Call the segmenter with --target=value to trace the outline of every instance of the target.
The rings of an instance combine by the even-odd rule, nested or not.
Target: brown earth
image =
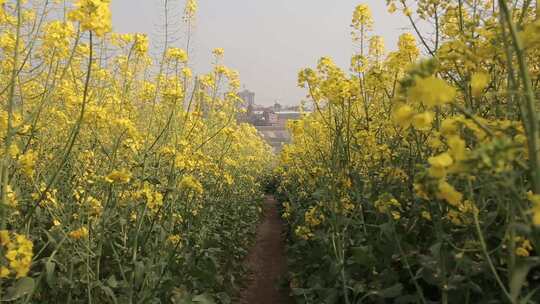
[[[256,242],[249,254],[246,261],[250,271],[250,275],[245,289],[241,291],[239,304],[290,304],[295,303],[289,295],[289,290],[278,289],[281,278],[286,278],[287,268],[285,250],[285,241],[283,236],[284,224],[281,219],[278,208],[278,202],[271,196],[267,196],[264,205],[263,219],[258,228]]]

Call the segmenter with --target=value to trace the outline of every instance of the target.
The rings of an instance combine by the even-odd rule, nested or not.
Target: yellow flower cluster
[[[381,213],[387,214],[391,215],[394,220],[398,220],[401,218],[401,214],[400,210],[402,209],[402,206],[399,201],[390,195],[388,194],[383,194],[376,202],[375,200],[374,207]]]
[[[222,58],[224,56],[224,52],[225,52],[223,48],[214,48],[212,52],[214,56],[218,58]]]
[[[78,0],[75,5],[76,9],[69,13],[69,20],[79,22],[83,31],[90,31],[94,33],[99,37],[103,36],[111,31],[112,27],[111,21],[110,0]]]
[[[149,40],[147,35],[145,34],[135,34],[135,40],[134,49],[136,53],[142,56],[143,55],[147,54],[147,53],[149,49]]]
[[[157,212],[162,208],[163,204],[163,196],[162,194],[158,192],[153,190],[149,184],[150,183],[145,183],[142,190],[140,191],[140,195],[146,199],[146,207],[153,212]]]
[[[9,185],[7,185],[6,193],[7,201],[7,206],[11,208],[15,209],[18,205],[17,195],[15,191],[13,191],[12,187]]]
[[[194,18],[196,14],[198,9],[198,5],[197,0],[187,0],[186,3],[184,11],[184,20],[188,21]]]
[[[433,76],[429,76],[431,77],[417,79],[414,86],[410,89],[408,93],[409,101],[414,102],[422,102],[425,106],[430,107],[440,106],[450,102],[456,97],[456,90],[441,79]]]
[[[33,178],[34,174],[35,167],[38,157],[37,153],[31,150],[29,151],[28,151],[24,154],[20,156],[19,157],[18,161],[19,165],[20,166],[22,171],[27,178]]]
[[[526,257],[530,256],[530,254],[533,250],[534,249],[532,245],[530,240],[521,237],[517,237],[516,236],[515,241],[517,245],[515,251],[516,249],[516,254],[517,256]]]
[[[451,157],[449,153],[442,153],[437,156],[431,157],[427,160],[430,165],[429,172],[430,176],[434,177],[435,178],[441,179],[446,177],[448,168],[452,165],[453,165],[454,161],[452,157]]]
[[[120,169],[122,170],[113,170],[110,174],[105,177],[105,179],[108,183],[115,184],[124,184],[129,182],[131,178],[131,173],[129,172],[125,169]]]
[[[471,86],[471,91],[474,97],[480,97],[488,85],[490,81],[489,75],[485,73],[481,72],[478,72],[472,75],[470,84]]]
[[[324,214],[321,213],[317,206],[313,206],[315,207],[310,207],[306,212],[304,216],[304,220],[307,225],[312,228],[314,228],[318,226],[323,222],[324,222],[325,218]]]
[[[187,62],[188,60],[188,56],[185,50],[178,48],[169,48],[166,53],[166,58],[173,61],[177,61],[183,63]]]
[[[528,199],[532,204],[532,221],[534,225],[539,226],[540,226],[540,195],[538,194],[533,194],[532,192],[528,192]]]
[[[88,237],[89,236],[89,232],[87,228],[85,227],[81,227],[81,228],[74,230],[68,233],[69,237],[76,240],[84,239]]]
[[[368,5],[363,4],[358,6],[357,6],[353,14],[353,19],[352,24],[355,28],[359,28],[363,26],[369,29],[373,26],[373,20],[372,16],[371,11]]]
[[[412,124],[415,128],[416,129],[422,131],[428,131],[431,129],[434,118],[434,117],[433,113],[428,111],[429,112],[426,112],[414,115]]]
[[[0,252],[4,252],[4,256],[7,263],[0,265],[0,278],[6,278],[13,274],[18,278],[27,276],[32,263],[33,253],[33,243],[23,235],[12,233],[6,230],[0,230],[0,245],[2,249]]]
[[[284,210],[282,214],[282,218],[286,220],[290,218],[292,210],[290,202],[285,202],[281,205],[283,205]]]
[[[356,207],[354,203],[352,202],[350,198],[345,197],[340,200],[340,209],[341,207],[340,213],[344,214],[348,214],[352,213],[355,209]]]
[[[45,26],[44,31],[44,40],[42,46],[44,52],[49,55],[55,54],[61,58],[65,58],[69,55],[70,47],[73,38],[75,34],[75,30],[72,24],[70,23],[58,21],[53,21]]]
[[[438,191],[437,196],[439,199],[446,200],[450,205],[454,206],[458,206],[461,202],[463,198],[463,195],[459,192],[451,185],[447,182],[443,180],[441,180],[438,185]]]
[[[202,185],[199,180],[192,176],[184,176],[181,180],[179,185],[179,189],[180,189],[187,192],[187,193],[191,193],[197,195],[202,195],[204,191],[204,189]]]
[[[310,228],[305,226],[298,226],[295,230],[295,235],[300,238],[304,240],[308,240],[314,237],[314,235]]]
[[[176,247],[180,246],[182,241],[182,237],[180,235],[176,234],[172,234],[167,237],[167,242],[172,246]]]

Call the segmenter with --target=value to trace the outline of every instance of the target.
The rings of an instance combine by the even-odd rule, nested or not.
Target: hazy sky
[[[358,4],[365,3],[370,5],[375,19],[374,32],[384,37],[388,49],[394,49],[399,35],[407,30],[408,23],[400,14],[391,15],[387,12],[384,0],[366,0],[362,1],[344,0],[199,0],[199,8],[193,46],[193,66],[196,73],[206,73],[210,68],[211,50],[217,47],[225,48],[225,64],[240,72],[242,83],[246,88],[256,93],[256,103],[270,105],[276,100],[287,105],[296,104],[307,95],[303,89],[297,88],[297,74],[302,68],[314,66],[321,56],[330,56],[341,66],[347,68],[354,49],[350,36],[350,25],[353,11]],[[123,33],[130,32],[147,33],[155,43],[160,40],[158,28],[162,14],[161,4],[163,0],[113,0],[112,4],[114,31]],[[182,8],[184,0],[176,0]],[[179,46],[185,45],[180,39]]]

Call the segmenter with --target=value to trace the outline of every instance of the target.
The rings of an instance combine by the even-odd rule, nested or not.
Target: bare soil
[[[258,228],[256,242],[253,248],[251,249],[246,261],[250,271],[247,284],[245,289],[241,291],[240,298],[240,304],[294,304],[293,300],[289,295],[289,290],[280,289],[278,285],[283,278],[286,278],[287,268],[285,249],[285,241],[283,236],[284,224],[279,214],[278,203],[272,196],[267,196],[265,200],[264,207],[263,219]]]

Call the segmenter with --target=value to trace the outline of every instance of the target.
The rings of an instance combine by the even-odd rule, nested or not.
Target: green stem
[[[7,220],[7,192],[10,157],[9,151],[13,140],[13,116],[16,80],[17,76],[17,67],[19,59],[19,51],[21,31],[21,24],[22,20],[21,11],[21,1],[17,0],[16,6],[17,16],[16,37],[10,81],[10,86],[8,95],[7,114],[8,114],[7,123],[6,138],[4,144],[4,149],[3,162],[1,168],[1,184],[0,223],[0,229],[3,230],[6,228]]]
[[[399,251],[401,256],[403,257],[403,261],[407,270],[408,273],[417,291],[419,298],[420,296],[421,303],[425,304],[427,303],[425,298],[423,292],[422,288],[418,283],[413,272],[412,272],[410,264],[406,255],[402,247],[399,239],[397,235],[397,232],[395,226],[395,222],[391,214],[389,213],[388,212],[388,216],[391,222],[392,229],[392,233],[396,242]]]
[[[70,139],[68,143],[59,166],[53,174],[53,175],[48,182],[46,188],[41,194],[38,200],[34,203],[23,221],[24,223],[28,222],[39,204],[46,198],[49,191],[53,186],[60,173],[66,164],[73,149],[81,128],[86,111],[90,86],[91,75],[93,60],[93,36],[92,32],[89,32],[89,59],[84,87],[83,98],[81,109],[78,119],[74,126],[70,135]]]
[[[509,301],[510,303],[514,303],[507,289],[501,279],[493,263],[489,254],[485,240],[479,223],[478,216],[478,212],[473,212],[474,221],[476,230],[481,246],[482,251],[484,255],[492,273],[494,276],[497,283]]]
[[[519,67],[519,74],[523,81],[526,104],[526,109],[528,116],[529,131],[528,138],[528,145],[529,159],[533,192],[536,194],[540,194],[540,156],[538,152],[540,149],[538,121],[536,110],[535,92],[533,88],[526,59],[526,53],[522,42],[517,30],[516,26],[513,22],[509,9],[505,0],[499,0],[500,8],[510,31],[511,37]]]

